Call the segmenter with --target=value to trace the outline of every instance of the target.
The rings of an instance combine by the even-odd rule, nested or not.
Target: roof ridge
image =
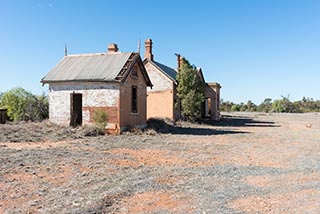
[[[100,52],[102,53],[92,53],[76,54],[69,54],[65,57],[72,57],[87,56],[98,56],[113,55],[117,55],[131,53],[135,53],[133,52],[118,52],[110,54],[105,52]]]
[[[176,70],[171,67],[160,62],[154,60],[152,61],[162,65],[172,69],[174,70]]]
[[[86,56],[93,56],[106,55],[106,53],[87,53],[83,54],[68,54],[67,57],[71,57]]]

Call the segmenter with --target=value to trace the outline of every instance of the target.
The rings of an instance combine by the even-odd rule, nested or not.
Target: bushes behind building
[[[49,108],[48,99],[45,94],[40,95],[40,96],[32,94],[32,93],[20,87],[17,87],[0,94],[0,107],[7,109],[7,114],[10,120],[15,121],[41,121],[48,118],[48,112]]]

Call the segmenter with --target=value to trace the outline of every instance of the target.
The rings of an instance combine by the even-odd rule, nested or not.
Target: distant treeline
[[[235,111],[258,112],[264,112],[287,113],[299,113],[316,112],[320,112],[320,100],[314,100],[310,98],[303,97],[302,100],[291,102],[288,95],[287,97],[282,96],[282,99],[273,100],[267,97],[263,102],[258,105],[249,100],[247,103],[242,103],[238,104],[231,102],[222,100],[220,104],[220,111],[228,111],[226,112]]]

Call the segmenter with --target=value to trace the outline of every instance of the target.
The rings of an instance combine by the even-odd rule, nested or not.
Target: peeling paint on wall
[[[171,79],[170,81],[167,76],[158,71],[158,69],[150,63],[147,63],[145,66],[148,73],[150,79],[153,85],[152,89],[150,88],[146,89],[148,90],[148,92],[160,91],[167,90],[172,90],[173,88]]]
[[[119,98],[120,95],[119,90],[119,83],[102,83],[82,82],[76,83],[50,83],[49,102],[49,115],[50,121],[61,124],[65,124],[68,125],[70,121],[70,94],[74,93],[78,93],[82,94],[83,99],[82,104],[84,109],[82,119],[84,123],[90,123],[90,114],[89,110],[86,110],[85,107],[113,107],[118,106]]]

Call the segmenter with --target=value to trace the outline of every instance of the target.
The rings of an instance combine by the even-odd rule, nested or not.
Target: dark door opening
[[[1,109],[0,107],[0,124],[2,124],[6,123],[7,117],[7,112],[6,114],[7,110],[8,109]]]
[[[74,93],[70,95],[71,103],[70,101],[71,111],[70,126],[76,127],[77,126],[81,126],[82,124],[82,94],[78,94]]]

